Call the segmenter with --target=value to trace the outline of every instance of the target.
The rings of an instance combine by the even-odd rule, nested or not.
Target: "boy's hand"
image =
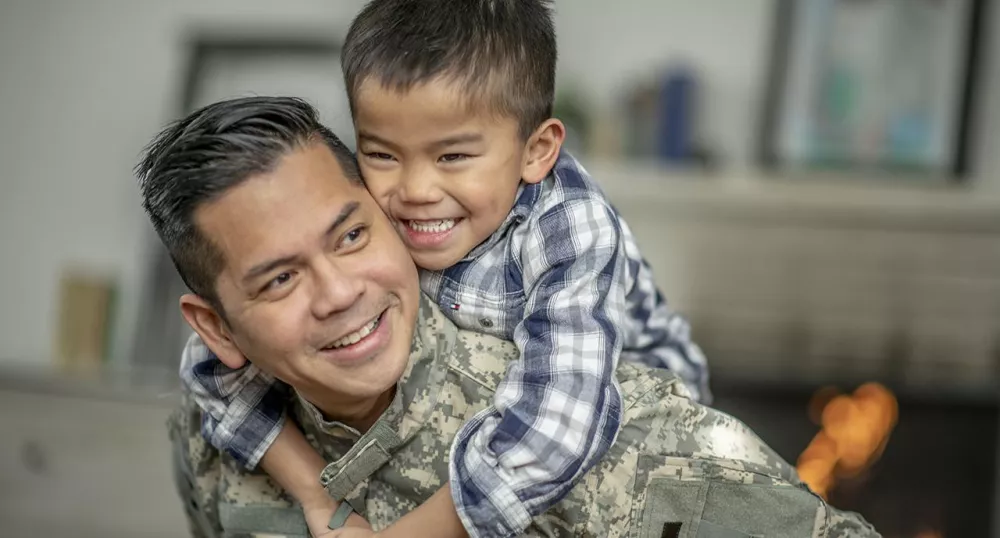
[[[459,518],[451,498],[450,485],[445,485],[421,505],[392,524],[376,533],[369,528],[344,528],[322,535],[325,538],[469,538]],[[351,526],[349,518],[346,526]]]
[[[330,502],[313,504],[308,506],[303,506],[303,511],[310,534],[314,538],[334,538],[340,536],[340,532],[346,530],[355,530],[364,531],[369,534],[360,534],[356,536],[372,536],[370,524],[358,514],[354,513],[348,518],[343,529],[333,530],[329,529],[328,525],[336,509],[336,505],[330,499]],[[353,533],[347,536],[355,536]]]
[[[354,527],[347,527],[331,531],[329,535],[324,535],[324,538],[376,538],[380,535],[369,528],[369,529]]]
[[[339,504],[331,498],[317,480],[326,465],[325,461],[308,442],[299,428],[288,420],[260,462],[261,467],[301,504],[310,535],[315,538],[327,538],[333,535],[328,525]],[[351,527],[370,528],[368,521],[356,514],[352,514],[344,524]]]
[[[310,506],[303,506],[303,511],[310,534],[313,538],[328,538],[333,531],[328,528],[328,524],[335,511],[335,505],[331,502],[327,503],[317,503]]]

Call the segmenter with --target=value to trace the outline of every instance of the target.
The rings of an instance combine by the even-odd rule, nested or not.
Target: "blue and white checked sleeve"
[[[466,422],[455,438],[450,460],[450,485],[458,514],[472,537],[517,536],[538,516],[566,496],[586,471],[598,462],[616,439],[621,418],[621,394],[614,373],[623,344],[619,328],[625,309],[625,258],[619,223],[608,206],[593,199],[568,200],[543,213],[520,252],[526,301],[524,318],[514,329],[514,340],[522,354],[521,360],[510,367],[506,379],[498,386],[493,405]]]
[[[645,345],[623,352],[622,361],[634,360],[655,368],[666,368],[679,376],[695,400],[709,406],[712,402],[712,394],[709,384],[709,372],[706,358],[700,347],[690,338],[691,329],[689,323],[684,317],[670,309],[666,301],[652,284],[652,277],[640,274],[638,284],[650,290],[643,290],[645,300],[641,307],[654,315],[646,316],[646,330],[642,336],[641,345],[652,340],[656,345]]]
[[[194,334],[187,342],[182,354],[180,374],[184,387],[192,396],[197,405],[204,411],[201,432],[208,442],[216,448],[227,453],[249,469],[254,469],[283,427],[289,392],[287,386],[249,363],[238,369],[229,368],[207,347],[198,335]]]

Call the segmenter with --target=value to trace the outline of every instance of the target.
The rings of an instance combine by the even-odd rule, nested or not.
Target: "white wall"
[[[0,3],[0,311],[0,360],[45,364],[51,361],[60,268],[73,263],[117,273],[123,287],[115,355],[129,354],[129,337],[152,234],[139,208],[131,169],[143,144],[176,112],[184,30],[196,25],[241,28],[303,27],[342,34],[363,0],[175,0],[167,2],[124,0],[7,0]],[[626,0],[609,5],[605,0],[561,0],[557,2],[561,81],[583,80],[597,106],[610,108],[620,89],[661,62],[688,58],[700,68],[705,91],[704,130],[709,140],[739,164],[748,161],[762,90],[775,0]],[[1000,127],[1000,111],[990,106],[983,129],[992,134]],[[980,189],[1000,191],[1000,179],[982,173]],[[984,164],[992,165],[1000,156],[990,155]]]
[[[135,317],[137,292],[144,271],[151,232],[140,209],[131,169],[144,143],[176,112],[184,30],[193,24],[231,27],[288,25],[324,28],[341,34],[362,2],[355,0],[220,1],[174,0],[167,2],[137,2],[129,0],[10,0],[0,4],[0,261],[0,360],[46,364],[51,360],[57,320],[58,278],[63,266],[74,264],[118,274],[123,287],[116,356],[129,352],[127,337]]]

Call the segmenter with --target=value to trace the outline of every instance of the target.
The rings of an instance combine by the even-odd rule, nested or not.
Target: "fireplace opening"
[[[859,512],[887,538],[987,538],[992,536],[997,468],[998,407],[996,401],[905,391],[873,383],[839,387],[796,386],[715,380],[716,407],[745,421],[786,460],[796,464],[804,481],[837,508]]]
[[[897,420],[898,404],[894,394],[883,385],[876,383],[864,383],[851,394],[840,394],[835,387],[825,387],[816,392],[811,399],[808,409],[810,420],[820,428],[818,432],[799,456],[796,466],[800,477],[815,492],[825,499],[829,499],[830,491],[841,481],[863,475],[882,454]]]

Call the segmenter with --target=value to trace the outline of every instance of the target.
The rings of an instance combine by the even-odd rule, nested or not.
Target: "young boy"
[[[698,399],[709,399],[705,358],[689,339],[687,323],[668,309],[628,227],[580,165],[561,148],[566,130],[552,114],[557,47],[548,0],[373,0],[355,19],[346,39],[341,61],[357,134],[359,164],[369,190],[397,228],[421,272],[421,287],[457,325],[513,340],[523,353],[496,392],[495,403],[462,427],[453,444],[450,484],[383,534],[413,537],[467,533],[472,536],[514,536],[559,499],[600,459],[616,438],[621,412],[619,389],[613,375],[618,359],[646,362],[678,372]],[[324,464],[292,424],[284,422],[280,387],[254,369],[229,370],[209,353],[186,353],[181,375],[207,413],[203,432],[210,442],[250,467],[259,464],[301,502],[317,535],[335,506],[316,481]]]

